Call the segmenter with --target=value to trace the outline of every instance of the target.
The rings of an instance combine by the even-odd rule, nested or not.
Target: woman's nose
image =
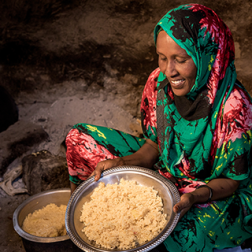
[[[172,61],[167,61],[165,72],[165,74],[168,78],[169,77],[176,75],[178,73],[175,67],[175,63],[171,60]]]

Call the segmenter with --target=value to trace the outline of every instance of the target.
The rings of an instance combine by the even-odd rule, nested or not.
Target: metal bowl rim
[[[112,251],[121,252],[125,251],[130,252],[146,252],[152,249],[162,243],[170,234],[176,226],[179,219],[180,213],[176,213],[171,226],[163,233],[163,231],[155,238],[151,241],[139,247],[128,250],[107,250],[102,248],[91,247],[88,243],[86,246],[79,242],[76,238],[72,233],[70,229],[70,215],[71,205],[75,200],[75,196],[81,191],[88,186],[94,182],[94,176],[92,176],[83,183],[77,187],[71,196],[67,206],[65,223],[67,232],[69,236],[73,243],[81,249],[87,252],[110,252]],[[101,178],[102,178],[115,173],[118,172],[132,171],[150,175],[160,180],[174,193],[173,197],[176,203],[180,201],[180,196],[178,191],[176,187],[172,182],[161,175],[155,171],[150,169],[137,166],[128,166],[124,166],[114,167],[107,170],[103,171]],[[163,234],[161,237],[159,237],[162,232]]]
[[[67,235],[55,237],[40,237],[32,235],[24,231],[21,227],[18,222],[18,217],[20,212],[27,204],[35,199],[48,194],[54,193],[65,192],[69,192],[70,194],[71,190],[68,188],[62,188],[60,189],[52,189],[41,192],[36,194],[29,197],[19,205],[16,209],[13,214],[13,226],[15,231],[23,238],[33,242],[44,243],[50,243],[64,241],[69,239],[69,236]]]

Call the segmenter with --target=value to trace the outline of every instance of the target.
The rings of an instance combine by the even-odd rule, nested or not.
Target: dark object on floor
[[[64,187],[69,187],[69,177],[66,158],[59,156],[52,155],[49,151],[44,150],[39,152],[30,154],[22,159],[23,175],[23,181],[27,188],[29,194],[32,195],[36,194],[40,192],[52,189],[56,189]]]
[[[0,159],[0,176],[2,176],[6,171],[9,165],[17,158],[22,156],[29,151],[31,153],[36,146],[43,142],[48,140],[49,136],[41,126],[32,123],[27,121],[20,120],[11,126],[5,131],[0,133],[0,148],[1,152]]]
[[[18,109],[16,104],[14,100],[4,87],[0,86],[0,132],[4,131],[11,125],[18,121]]]

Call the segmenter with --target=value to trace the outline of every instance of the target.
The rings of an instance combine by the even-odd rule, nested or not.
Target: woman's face
[[[161,71],[167,78],[175,95],[179,96],[183,96],[187,94],[195,83],[197,73],[197,69],[192,58],[188,55],[186,51],[179,46],[165,31],[161,31],[158,35],[156,43],[156,49],[158,56],[158,61],[159,67]]]

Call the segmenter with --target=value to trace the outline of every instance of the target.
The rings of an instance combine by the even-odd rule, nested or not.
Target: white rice
[[[136,181],[127,181],[122,178],[119,184],[109,184],[99,183],[99,185],[93,192],[91,196],[91,201],[84,203],[80,219],[85,225],[82,232],[84,232],[90,241],[95,241],[97,246],[109,249],[118,249],[123,250],[132,248],[150,241],[158,235],[163,229],[167,222],[167,216],[163,212],[163,205],[162,200],[157,191],[150,187],[138,185]]]
[[[41,209],[37,210],[32,213],[28,214],[28,215],[25,219],[22,227],[24,231],[30,234],[41,237],[53,237],[62,236],[67,234],[65,226],[65,219],[66,205],[62,205],[59,207],[55,204],[52,203],[47,205]]]

